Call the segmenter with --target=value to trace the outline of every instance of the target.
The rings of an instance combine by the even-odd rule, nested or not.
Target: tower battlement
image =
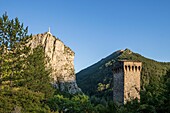
[[[142,62],[132,61],[124,60],[120,60],[122,61],[118,61],[113,64],[113,98],[114,102],[121,104],[127,103],[126,102],[136,98],[140,100],[140,77],[142,66]]]

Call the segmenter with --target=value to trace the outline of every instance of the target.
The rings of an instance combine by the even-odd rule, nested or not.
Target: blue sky
[[[43,33],[47,31],[49,26],[50,26],[52,34],[59,38],[68,46],[75,52],[75,68],[77,72],[89,66],[112,53],[117,50],[122,49],[128,48],[135,52],[139,53],[146,57],[151,58],[158,61],[162,61],[169,62],[170,60],[170,0],[0,0],[0,16],[6,11],[10,18],[18,17],[20,21],[24,23],[24,25],[29,27],[29,33],[35,34],[39,33]]]

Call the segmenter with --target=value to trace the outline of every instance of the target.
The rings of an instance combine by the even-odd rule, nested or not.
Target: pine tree
[[[48,97],[53,95],[54,91],[50,83],[51,79],[50,81],[51,76],[50,78],[51,69],[47,69],[46,67],[47,61],[46,63],[47,59],[45,56],[45,53],[43,47],[39,46],[37,48],[33,49],[33,53],[28,56],[27,59],[28,62],[27,67],[25,72],[24,70],[24,86],[31,90],[35,92],[40,92],[45,93],[45,96]]]
[[[25,46],[25,45],[27,42],[28,38],[30,38],[31,37],[27,35],[28,29],[28,27],[24,28],[23,22],[21,25],[20,23],[18,19],[19,18],[17,18],[10,20],[7,15],[7,13],[6,13],[1,17],[0,18],[0,57],[0,78],[1,83],[5,80],[8,85],[8,81],[10,81],[10,86],[12,87],[18,84],[18,80],[21,76],[24,69],[23,68],[25,60],[26,55],[29,51],[29,47]]]

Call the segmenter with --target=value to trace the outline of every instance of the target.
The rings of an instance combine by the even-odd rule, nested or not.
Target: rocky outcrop
[[[80,88],[78,88],[75,77],[74,64],[74,52],[61,41],[50,33],[51,32],[47,32],[43,34],[38,34],[33,36],[31,42],[30,40],[29,45],[32,49],[37,47],[38,45],[42,45],[44,48],[46,56],[50,59],[49,60],[47,66],[51,66],[52,70],[52,77],[53,81],[52,82],[54,86],[62,91],[64,91],[74,94],[78,92],[81,92]]]

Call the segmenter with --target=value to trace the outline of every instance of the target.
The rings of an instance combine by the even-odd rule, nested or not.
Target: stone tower
[[[113,99],[115,103],[121,104],[125,104],[126,102],[136,98],[140,100],[140,77],[142,66],[142,62],[132,61],[124,60],[120,60],[122,61],[118,61],[113,64]]]

